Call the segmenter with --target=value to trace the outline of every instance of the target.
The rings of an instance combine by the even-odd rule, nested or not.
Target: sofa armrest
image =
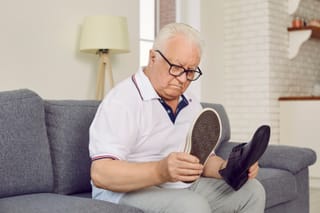
[[[316,159],[316,153],[312,149],[281,145],[269,145],[266,151],[259,161],[260,167],[276,168],[285,170],[289,171],[294,174],[298,173],[305,168],[315,163]]]
[[[266,151],[261,158],[259,162],[260,167],[271,168],[286,170],[294,174],[311,165],[316,162],[316,153],[312,149],[308,148],[302,148],[290,146],[278,145],[269,145]],[[228,142],[219,147],[218,148],[216,154],[227,160],[229,154],[234,146],[240,143],[235,142]]]

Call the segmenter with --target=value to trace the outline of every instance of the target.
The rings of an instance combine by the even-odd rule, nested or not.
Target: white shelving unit
[[[311,148],[316,152],[319,157],[320,154],[320,148],[319,144],[320,136],[319,128],[320,118],[320,97],[310,97],[310,99],[301,97],[299,98],[291,97],[293,98],[281,99],[280,97],[280,145],[287,145],[299,147],[306,147]],[[310,185],[316,188],[320,188],[320,163],[316,162],[315,164],[310,167]]]
[[[300,49],[303,43],[310,39],[312,32],[312,30],[311,29],[307,29],[305,30],[289,31],[289,51],[288,55],[289,59],[292,59],[297,56]]]

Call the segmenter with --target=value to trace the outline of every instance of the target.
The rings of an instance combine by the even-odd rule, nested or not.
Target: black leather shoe
[[[248,179],[248,170],[254,163],[258,161],[265,151],[268,145],[270,137],[270,126],[263,125],[258,128],[254,134],[250,142],[248,143],[243,143],[238,145],[233,148],[229,156],[227,164],[225,168],[220,170],[219,173],[228,184],[235,190],[240,189],[243,184],[245,184]]]

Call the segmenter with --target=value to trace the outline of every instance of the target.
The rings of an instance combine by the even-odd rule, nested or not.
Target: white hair
[[[159,32],[155,40],[153,45],[153,49],[161,49],[162,46],[166,44],[167,41],[177,35],[182,35],[189,39],[195,44],[198,46],[200,52],[200,56],[201,58],[203,47],[203,41],[200,35],[199,31],[186,24],[180,23],[172,23],[165,25]]]

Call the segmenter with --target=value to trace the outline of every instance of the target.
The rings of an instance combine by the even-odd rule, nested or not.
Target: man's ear
[[[150,49],[149,52],[149,62],[153,64],[155,61],[155,59],[156,55],[154,50],[152,49]]]

